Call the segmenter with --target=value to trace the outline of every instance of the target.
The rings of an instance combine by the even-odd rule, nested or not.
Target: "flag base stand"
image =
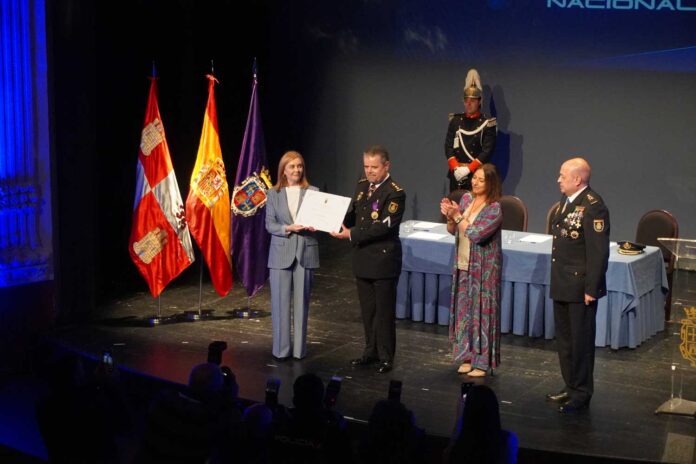
[[[663,414],[696,417],[696,402],[682,399],[683,398],[671,398],[658,407],[654,414]]]
[[[254,319],[262,317],[266,314],[262,311],[249,308],[240,308],[238,309],[234,309],[228,312],[232,317],[242,319]]]
[[[153,327],[166,324],[177,323],[177,316],[163,316],[159,314],[144,318],[144,324],[150,327]]]
[[[174,323],[178,322],[178,316],[176,315],[162,316],[161,299],[161,294],[157,296],[157,314],[144,318],[143,321],[144,324],[149,327],[153,327],[161,325]]]
[[[195,322],[205,320],[209,320],[214,319],[214,310],[210,309],[204,309],[206,310],[192,311],[184,311],[184,320],[191,322]]]
[[[269,316],[271,312],[256,309],[252,309],[252,297],[248,295],[247,299],[247,303],[246,307],[232,309],[226,313],[233,318],[244,319],[256,319]]]
[[[671,391],[669,399],[665,401],[655,410],[655,414],[659,414],[685,416],[696,418],[696,401],[692,401],[682,398],[684,369],[680,369],[679,363],[674,362],[671,366]],[[682,337],[684,336],[683,327],[682,325]]]

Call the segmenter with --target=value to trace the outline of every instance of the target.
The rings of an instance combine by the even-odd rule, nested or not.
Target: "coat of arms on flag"
[[[244,216],[253,216],[261,208],[265,205],[267,198],[266,192],[272,185],[270,179],[268,170],[264,167],[261,171],[260,175],[255,172],[233,188],[231,208],[234,214]]]
[[[230,252],[230,206],[229,191],[219,138],[217,113],[215,99],[214,86],[217,81],[214,76],[208,74],[208,98],[199,147],[194,168],[191,177],[189,194],[186,203],[186,217],[191,233],[194,237],[208,266],[214,288],[221,297],[227,295],[232,285],[232,266]]]
[[[194,261],[194,254],[181,196],[172,163],[158,106],[156,78],[152,76],[137,164],[137,171],[133,217],[129,242],[129,252],[134,263],[147,282],[153,297],[159,296],[166,286]]]
[[[191,182],[191,188],[198,194],[201,199],[208,207],[212,207],[218,200],[221,196],[227,192],[227,187],[224,163],[220,158],[216,158],[210,163],[206,163],[202,165],[200,170],[194,177]]]

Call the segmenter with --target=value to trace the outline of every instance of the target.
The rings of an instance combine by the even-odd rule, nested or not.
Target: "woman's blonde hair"
[[[277,182],[273,187],[276,191],[280,191],[281,188],[288,186],[288,182],[284,174],[285,166],[292,161],[299,159],[302,163],[303,167],[302,178],[299,184],[301,188],[307,188],[309,185],[306,174],[306,165],[303,156],[297,151],[290,150],[284,153],[279,162],[277,176]]]

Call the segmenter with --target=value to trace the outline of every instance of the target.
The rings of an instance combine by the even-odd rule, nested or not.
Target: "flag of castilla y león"
[[[134,263],[147,282],[153,297],[157,297],[169,283],[194,261],[193,249],[185,217],[184,207],[173,168],[162,122],[158,107],[156,78],[152,77],[138,157],[136,186],[132,225],[129,243],[129,252]]]
[[[228,185],[220,146],[214,89],[216,81],[213,75],[208,75],[208,100],[196,162],[192,173],[189,192],[186,203],[186,216],[191,233],[196,241],[208,266],[214,288],[220,296],[225,296],[232,287],[232,271],[230,249],[230,202]]]

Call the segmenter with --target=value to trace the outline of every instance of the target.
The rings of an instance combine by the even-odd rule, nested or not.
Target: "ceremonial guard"
[[[341,233],[332,235],[339,238],[350,239],[353,250],[353,270],[356,280],[364,327],[365,345],[362,356],[350,362],[355,366],[378,364],[377,373],[385,373],[392,370],[396,343],[395,321],[396,289],[402,265],[402,250],[399,235],[399,228],[405,208],[405,193],[389,174],[390,163],[388,151],[380,146],[372,146],[363,155],[365,177],[359,181]]]
[[[547,400],[561,404],[558,410],[562,413],[574,412],[588,407],[593,393],[593,378],[597,305],[600,298],[606,295],[606,275],[609,253],[609,212],[601,197],[589,187],[590,166],[583,158],[572,158],[562,165],[558,181],[563,196],[552,219],[553,240],[550,285],[550,296],[554,303],[554,316],[557,346],[561,371],[565,385],[560,392],[547,394]]]
[[[481,112],[482,94],[482,88],[479,74],[474,68],[467,72],[464,90],[464,99],[465,112],[452,115],[449,124],[445,144],[445,156],[447,160],[449,169],[447,174],[450,181],[450,191],[459,189],[471,190],[471,174],[481,165],[489,162],[495,147],[497,132],[497,125],[496,118],[488,118]]]

